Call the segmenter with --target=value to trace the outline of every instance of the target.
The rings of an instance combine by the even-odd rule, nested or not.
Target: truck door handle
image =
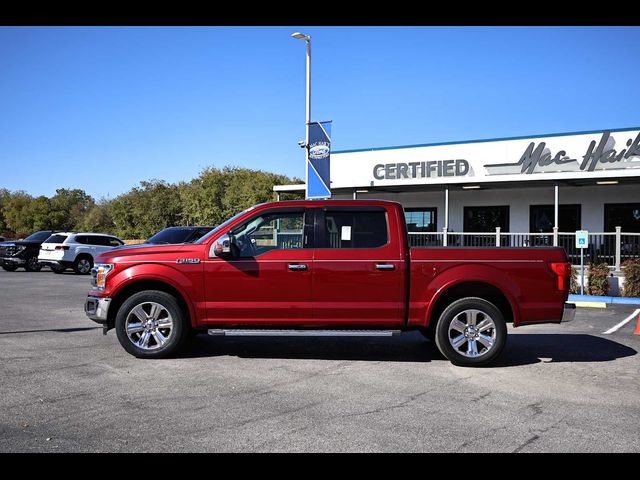
[[[395,270],[395,265],[393,264],[380,263],[376,263],[374,267],[378,270],[387,270],[392,271],[390,270]]]
[[[294,271],[302,271],[307,270],[307,265],[305,264],[288,264],[288,269]]]

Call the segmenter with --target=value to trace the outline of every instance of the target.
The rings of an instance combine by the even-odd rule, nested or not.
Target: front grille
[[[0,256],[13,256],[16,252],[16,247],[12,245],[10,246],[0,246]]]

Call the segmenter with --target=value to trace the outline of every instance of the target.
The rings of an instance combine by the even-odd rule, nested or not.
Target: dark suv
[[[0,266],[7,271],[14,271],[20,267],[24,267],[26,271],[32,272],[41,270],[42,266],[38,261],[38,256],[41,244],[50,236],[60,230],[44,230],[33,233],[23,240],[0,242]]]

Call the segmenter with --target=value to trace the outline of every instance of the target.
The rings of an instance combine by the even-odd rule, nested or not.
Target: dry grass
[[[123,240],[126,245],[139,244],[143,243],[146,240],[144,239],[129,239],[127,240]]]

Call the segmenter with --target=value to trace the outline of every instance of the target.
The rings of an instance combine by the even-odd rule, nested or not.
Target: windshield
[[[230,218],[218,226],[206,235],[201,238],[196,242],[193,242],[198,244],[203,242],[211,236],[222,229],[223,229],[229,224],[242,215],[256,207],[254,205]]]
[[[32,234],[26,238],[25,237],[24,241],[41,243],[51,235],[51,231],[40,231]]]

